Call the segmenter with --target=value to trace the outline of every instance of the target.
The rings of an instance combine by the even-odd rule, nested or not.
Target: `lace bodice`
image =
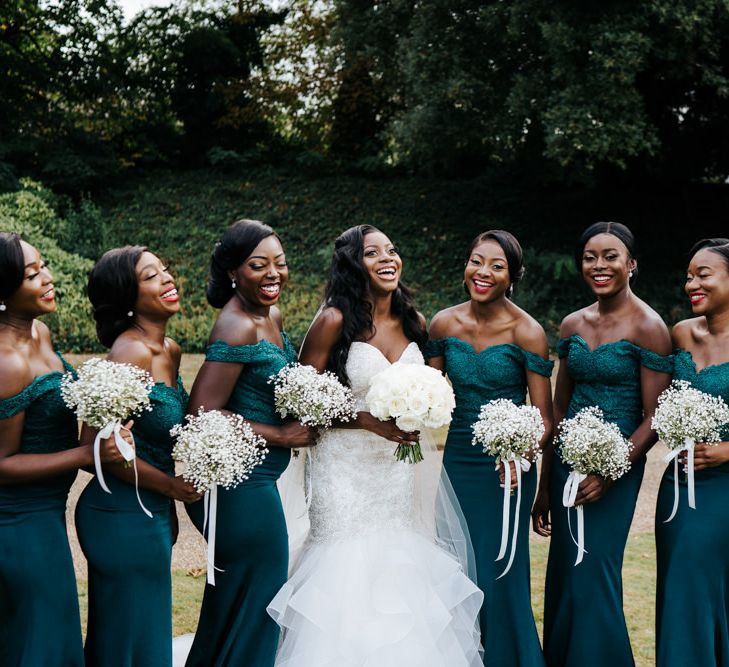
[[[283,349],[267,340],[262,340],[257,343],[249,345],[232,346],[222,341],[216,341],[207,348],[206,361],[240,364],[244,365],[231,395],[225,408],[251,421],[279,426],[282,422],[275,409],[273,384],[268,380],[287,364],[296,362],[297,356],[296,351],[285,332],[281,332],[284,345]],[[287,467],[290,459],[290,449],[282,447],[269,446],[269,451],[264,462],[255,468],[247,483],[262,478],[277,479]]]
[[[709,394],[720,397],[729,405],[729,362],[707,366],[697,373],[696,365],[690,352],[679,348],[675,354],[675,362],[674,379],[688,381],[697,389]],[[723,441],[729,441],[729,425],[726,425],[722,431]]]
[[[388,529],[396,530],[410,526],[413,520],[414,485],[417,466],[397,461],[393,454],[397,444],[365,430],[355,429],[332,429],[325,431],[317,445],[312,449],[310,463],[312,489],[310,542],[326,542]],[[346,369],[355,398],[357,410],[365,410],[365,398],[373,377],[391,364],[380,350],[368,343],[354,342],[350,348]],[[423,356],[415,343],[410,343],[399,359],[404,363],[424,364]]]
[[[673,356],[662,356],[650,350],[638,346],[627,340],[620,340],[603,344],[591,350],[583,338],[576,334],[559,341],[557,348],[559,357],[568,363],[569,373],[574,382],[574,388],[566,417],[570,418],[584,407],[597,406],[602,410],[607,420],[617,424],[625,436],[630,436],[641,422],[643,413],[640,378],[640,366],[664,373],[673,373]]]
[[[492,345],[477,353],[471,344],[458,338],[451,336],[445,338],[429,341],[425,353],[426,357],[443,357],[445,362],[445,370],[452,384],[456,398],[456,406],[453,416],[453,425],[469,426],[477,420],[481,406],[488,401],[503,398],[508,399],[521,406],[526,402],[527,383],[526,370],[535,372],[546,377],[550,377],[554,363],[513,344],[504,344]]]
[[[150,394],[152,410],[143,412],[140,416],[135,418],[133,429],[138,456],[158,469],[170,475],[174,475],[174,462],[172,458],[172,449],[175,441],[169,432],[171,428],[183,421],[188,401],[188,395],[183,386],[181,378],[178,377],[176,387],[172,387],[160,382],[155,384]]]

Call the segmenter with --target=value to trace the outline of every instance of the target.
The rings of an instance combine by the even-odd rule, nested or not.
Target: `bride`
[[[426,449],[425,434],[420,434],[425,461],[415,465],[397,461],[394,455],[396,444],[414,442],[419,434],[403,432],[391,421],[381,422],[365,411],[364,399],[373,376],[394,362],[424,364],[420,348],[427,340],[423,316],[414,309],[409,291],[399,282],[403,262],[385,234],[366,224],[346,230],[336,241],[324,306],[308,332],[299,361],[334,372],[353,389],[359,411],[356,420],[324,432],[307,463],[311,482],[310,531],[289,578],[267,609],[283,630],[275,665],[279,667],[474,667],[482,664],[477,621],[484,595],[469,578],[469,546],[465,524],[434,448]]]

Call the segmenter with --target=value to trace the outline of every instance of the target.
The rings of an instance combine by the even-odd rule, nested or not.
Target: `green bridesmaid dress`
[[[0,486],[0,665],[19,667],[81,667],[84,662],[77,590],[65,519],[67,496],[77,474],[75,470],[64,474],[30,483]],[[20,393],[0,402],[0,419],[7,419],[21,412],[25,412],[19,452],[25,454],[42,454],[59,452],[78,446],[78,425],[74,413],[65,406],[60,394],[61,372],[52,372],[38,377]],[[72,368],[62,359],[66,372]]]
[[[582,667],[587,664],[597,667],[629,667],[634,661],[623,610],[622,569],[624,551],[645,467],[645,459],[635,462],[628,473],[615,482],[601,499],[584,506],[585,546],[587,552],[581,564],[574,566],[577,548],[570,534],[567,511],[571,513],[573,531],[576,525],[575,509],[567,509],[562,505],[563,487],[571,470],[561,461],[557,444],[550,482],[550,510],[552,526],[545,590],[544,635],[544,654],[549,667]],[[558,341],[558,355],[567,365],[574,387],[566,418],[570,418],[584,407],[597,406],[603,411],[606,420],[617,425],[625,437],[630,437],[643,419],[640,378],[641,367],[669,374],[673,368],[673,356],[665,357],[624,340],[607,343],[591,350],[579,335]]]
[[[658,496],[655,527],[657,554],[657,606],[656,610],[657,662],[658,667],[682,667],[686,665],[729,667],[729,521],[729,463],[696,472],[695,477],[696,510],[688,507],[686,476],[679,474],[679,505],[677,513],[670,522],[664,523],[671,513],[674,500],[674,465],[672,461],[664,473]],[[674,379],[689,381],[696,389],[722,398],[729,404],[729,362],[709,366],[698,372],[690,352],[678,350],[676,354]],[[729,424],[722,430],[722,441],[729,441]]]
[[[503,494],[494,457],[485,455],[480,447],[472,444],[472,424],[477,420],[481,405],[496,399],[509,399],[520,406],[525,403],[527,388],[526,370],[550,377],[554,363],[512,344],[493,345],[477,354],[470,344],[454,336],[428,342],[426,357],[443,357],[445,370],[453,386],[456,404],[444,451],[444,466],[456,494],[467,523],[475,554],[478,586],[483,590],[485,597],[480,617],[481,636],[484,649],[484,664],[490,667],[508,667],[543,666],[544,662],[531,606],[529,541],[530,513],[536,489],[537,472],[535,466],[522,476],[522,496],[520,509],[517,550],[511,569],[503,578],[497,579],[506,566],[509,556],[495,563],[501,541]],[[511,500],[512,530],[516,499],[515,493]]]
[[[171,509],[173,501],[168,497],[147,489],[139,489],[140,499],[154,517],[149,518],[139,505],[134,486],[107,472],[104,477],[111,494],[104,492],[95,476],[85,488],[78,501],[75,517],[79,542],[88,561],[88,624],[85,650],[87,667],[172,667],[171,555],[172,543]],[[188,398],[179,378],[175,387],[156,382],[150,395],[152,409],[137,417],[133,427],[137,456],[170,476],[174,476],[174,462],[171,455],[173,443],[169,430],[184,419]]]
[[[216,585],[206,585],[199,622],[186,667],[240,666],[251,667],[273,667],[279,636],[279,627],[266,611],[267,606],[286,581],[288,574],[288,537],[284,514],[276,482],[289,464],[291,449],[271,445],[265,461],[254,469],[249,479],[232,489],[218,488],[215,564],[221,571],[216,573]],[[281,421],[274,409],[273,385],[267,381],[284,366],[297,360],[296,352],[286,335],[282,333],[284,348],[265,340],[252,345],[232,346],[218,340],[208,347],[205,361],[245,364],[225,408],[254,422],[278,425]],[[203,501],[186,506],[188,513],[196,527],[203,533],[204,514]]]

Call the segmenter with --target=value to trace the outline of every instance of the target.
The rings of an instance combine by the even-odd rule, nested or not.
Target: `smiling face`
[[[378,231],[374,231],[365,235],[363,239],[363,265],[370,282],[370,289],[375,293],[381,293],[385,294],[394,292],[398,287],[402,269],[402,261],[395,247],[386,235]]]
[[[493,240],[485,240],[473,248],[467,261],[464,273],[464,282],[471,299],[476,302],[483,303],[491,302],[504,296],[511,285],[511,282],[506,254],[499,243]]]
[[[18,288],[5,302],[8,314],[24,317],[31,319],[56,310],[55,292],[53,282],[53,277],[38,250],[26,242],[20,240],[23,256],[24,273],[22,283]]]
[[[265,306],[272,306],[278,301],[282,289],[288,278],[288,268],[283,248],[278,238],[273,234],[263,239],[252,252],[230,276],[236,282],[238,294],[247,302],[254,305]]]
[[[582,258],[582,272],[585,280],[595,294],[603,297],[610,296],[626,288],[629,282],[630,272],[636,268],[637,262],[633,259],[624,243],[614,235],[606,233],[601,233],[590,238],[583,249]]]
[[[134,310],[137,314],[155,317],[169,317],[180,310],[179,296],[173,278],[164,264],[157,256],[148,251],[144,251],[137,262],[135,269],[138,285],[138,291]]]
[[[720,254],[707,248],[699,250],[692,258],[688,268],[685,290],[690,299],[692,310],[696,315],[705,315],[729,308],[729,267],[725,258]]]

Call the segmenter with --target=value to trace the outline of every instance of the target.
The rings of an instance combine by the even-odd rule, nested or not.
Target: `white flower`
[[[149,395],[154,385],[153,378],[145,371],[134,365],[92,358],[82,364],[77,371],[78,379],[74,379],[70,374],[63,376],[61,387],[61,395],[66,405],[74,411],[80,420],[99,430],[113,423],[121,422],[146,410],[151,410]]]
[[[356,417],[354,398],[351,389],[343,385],[333,373],[329,372],[320,373],[312,366],[295,363],[286,366],[268,380],[274,385],[275,407],[281,417],[292,416],[304,424],[316,427],[330,428],[334,421],[348,421]]]
[[[668,447],[672,449],[683,448],[687,439],[694,442],[713,443],[721,441],[721,429],[729,423],[729,408],[721,397],[711,395],[695,389],[687,381],[676,381],[658,397],[658,405],[652,420],[652,427]]]
[[[248,478],[253,468],[263,462],[268,452],[265,440],[254,432],[246,421],[238,415],[226,415],[216,410],[204,411],[201,407],[196,416],[188,415],[186,419],[187,423],[174,426],[169,433],[177,439],[172,454],[175,460],[184,462],[186,466],[183,477],[194,485],[198,492],[203,493],[216,485],[231,488]]]
[[[496,457],[496,462],[521,458],[533,461],[536,457],[541,439],[544,434],[544,424],[540,411],[534,406],[519,406],[507,399],[497,399],[482,406],[478,420],[472,425],[474,445],[482,445],[484,453]]]
[[[419,430],[422,423],[418,416],[404,415],[396,418],[396,425],[402,430],[406,432],[413,432]]]
[[[560,450],[562,461],[574,471],[586,475],[594,474],[615,481],[630,470],[629,454],[633,446],[631,442],[624,438],[617,425],[605,421],[603,413],[599,408],[592,406],[580,410],[573,418],[565,420],[560,424]]]

